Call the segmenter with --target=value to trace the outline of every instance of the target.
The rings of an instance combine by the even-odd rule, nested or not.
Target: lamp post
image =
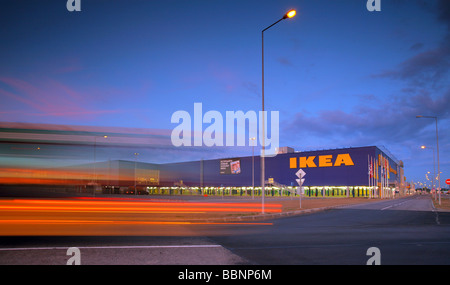
[[[435,186],[434,181],[429,179],[429,174],[431,174],[429,170],[425,175],[425,176],[428,182],[429,181],[431,184],[430,188],[431,187],[430,193],[433,192],[434,199],[436,200],[437,194]],[[434,193],[433,191],[434,189]]]
[[[432,149],[433,153],[433,168],[434,170],[433,175],[434,173],[433,177],[433,181],[432,186],[436,190],[435,184],[436,185],[435,181],[436,179],[435,159],[435,155],[434,148],[425,146],[426,145],[422,145],[421,148],[421,149],[425,149],[428,148]],[[435,201],[436,199],[436,194],[435,196]]]
[[[136,152],[135,154],[134,152],[135,157],[135,161],[134,174],[134,191],[136,196],[137,194],[137,188],[135,187],[137,187],[136,183],[137,185],[136,181],[137,179],[136,174],[137,166],[136,168],[137,160],[137,156],[140,154]]]
[[[94,139],[94,183],[93,188],[94,186],[93,192],[93,196],[95,196],[96,187],[97,183],[96,166],[96,146],[97,136],[95,136]],[[105,135],[104,135],[100,137],[102,137],[106,139],[109,136]]]
[[[255,143],[254,142],[256,139],[256,137],[251,137],[250,140],[253,141],[252,146],[252,199],[254,199],[254,147]]]
[[[262,30],[262,137],[261,166],[261,174],[262,196],[262,212],[264,215],[264,206],[265,186],[265,115],[264,110],[265,112],[264,103],[264,32],[281,21],[285,19],[294,17],[296,14],[296,10],[290,10],[280,19],[274,23]]]
[[[440,184],[440,168],[439,157],[439,153],[438,134],[438,122],[437,117],[431,116],[427,116],[417,115],[416,118],[430,118],[435,119],[436,129],[436,133],[437,155],[438,174],[437,176],[438,178],[438,189],[437,187],[439,200],[439,205],[441,205],[441,200],[440,189],[441,191]]]

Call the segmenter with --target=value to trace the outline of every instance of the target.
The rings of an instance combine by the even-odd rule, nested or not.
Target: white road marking
[[[404,202],[394,204],[380,209],[380,210],[384,210],[392,207],[396,207],[405,203],[409,201],[409,200],[407,201],[402,201]]]
[[[160,245],[156,246],[80,246],[76,248],[83,249],[141,249],[164,248],[214,248],[223,247],[220,245]],[[70,246],[65,247],[40,247],[18,248],[0,248],[0,251],[9,251],[32,250],[67,250]]]

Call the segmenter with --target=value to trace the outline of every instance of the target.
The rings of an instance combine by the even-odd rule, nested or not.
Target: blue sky
[[[296,17],[281,22],[265,32],[265,110],[280,112],[280,145],[294,147],[297,151],[375,145],[383,145],[405,164],[405,175],[409,181],[424,181],[426,171],[433,171],[431,151],[421,150],[420,145],[436,146],[434,120],[416,119],[416,115],[438,116],[439,120],[439,142],[442,179],[450,178],[450,89],[449,78],[450,56],[450,14],[448,1],[425,1],[381,0],[381,12],[368,12],[365,0],[268,1],[228,0],[157,1],[81,0],[81,12],[67,12],[66,1],[8,1],[3,1],[0,16],[0,121],[41,123],[86,126],[172,130],[176,126],[169,121],[174,111],[183,110],[193,113],[194,102],[202,102],[204,111],[261,111],[261,31],[293,8],[298,11]],[[200,156],[222,157],[225,152],[208,150]],[[242,150],[226,148],[227,155],[242,154]]]

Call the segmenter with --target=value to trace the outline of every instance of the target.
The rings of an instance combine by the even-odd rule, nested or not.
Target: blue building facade
[[[394,186],[398,184],[400,180],[398,161],[376,146],[300,152],[281,153],[273,157],[265,157],[266,179],[266,185],[285,186],[298,186],[296,172],[301,168],[305,173],[303,186],[372,186],[381,184]],[[261,175],[261,158],[257,156],[228,158],[166,164],[159,165],[161,185],[173,185],[173,183],[181,181],[186,186],[215,187],[246,187],[253,186],[258,187],[262,186]]]

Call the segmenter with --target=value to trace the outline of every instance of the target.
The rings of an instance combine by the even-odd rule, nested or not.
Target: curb
[[[188,220],[190,221],[201,222],[199,221],[210,222],[230,222],[253,221],[257,221],[273,219],[293,216],[313,213],[333,209],[350,206],[362,205],[367,203],[359,203],[357,204],[345,204],[330,206],[315,208],[298,210],[286,212],[277,213],[269,214],[261,214],[250,216],[228,217],[220,218],[206,219]]]
[[[299,215],[313,213],[341,207],[348,205],[337,205],[335,206],[329,206],[325,207],[315,208],[285,212],[270,214],[262,214],[250,216],[244,216],[225,218],[203,219],[194,220],[198,222],[200,221],[209,222],[226,222],[249,221],[256,221],[274,219],[279,218]]]

